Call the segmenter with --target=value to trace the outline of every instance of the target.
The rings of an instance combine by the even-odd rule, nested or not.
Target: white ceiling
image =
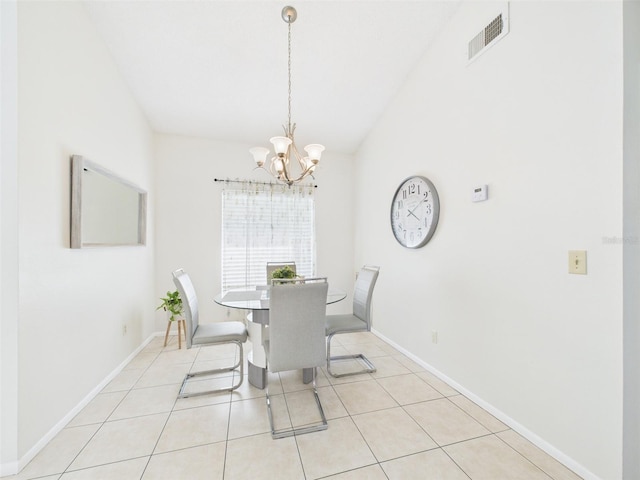
[[[280,17],[283,6],[291,4],[298,10],[298,18],[292,27],[292,121],[297,124],[296,141],[301,146],[311,143],[323,143],[328,150],[353,154],[438,32],[457,8],[458,0],[306,1],[181,0],[85,1],[88,10],[145,114],[156,131],[267,146],[269,137],[282,134],[282,126],[287,120],[287,25]]]

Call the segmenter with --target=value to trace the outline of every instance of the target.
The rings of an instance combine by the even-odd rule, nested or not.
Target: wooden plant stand
[[[182,338],[184,335],[186,343],[186,323],[184,319],[179,319],[174,321],[178,324],[178,337],[179,349],[181,349]],[[164,347],[167,347],[168,337],[170,332],[172,321],[169,320],[168,323],[165,336]]]

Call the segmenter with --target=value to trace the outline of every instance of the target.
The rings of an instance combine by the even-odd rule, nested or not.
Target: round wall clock
[[[438,194],[436,188],[430,180],[422,176],[411,176],[404,180],[397,189],[392,200],[390,221],[393,233],[397,241],[403,246],[409,248],[419,248],[423,246],[430,240],[434,233],[438,223],[440,207]]]

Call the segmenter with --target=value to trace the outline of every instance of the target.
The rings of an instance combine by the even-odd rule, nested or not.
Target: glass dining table
[[[262,390],[266,385],[266,356],[262,346],[263,340],[268,333],[266,327],[269,322],[269,288],[265,286],[254,286],[244,288],[225,291],[215,297],[214,301],[223,307],[248,310],[247,321],[247,327],[249,338],[252,344],[252,350],[247,354],[248,368],[248,379],[250,384]],[[347,297],[345,292],[329,288],[327,296],[327,304],[337,303]],[[309,383],[312,379],[312,369],[304,369],[303,374],[304,383]]]

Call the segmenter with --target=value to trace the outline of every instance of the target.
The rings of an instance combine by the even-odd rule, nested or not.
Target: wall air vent
[[[473,61],[481,54],[487,50],[508,33],[509,29],[508,14],[508,4],[503,12],[498,15],[483,29],[468,43],[468,58],[469,62]]]

